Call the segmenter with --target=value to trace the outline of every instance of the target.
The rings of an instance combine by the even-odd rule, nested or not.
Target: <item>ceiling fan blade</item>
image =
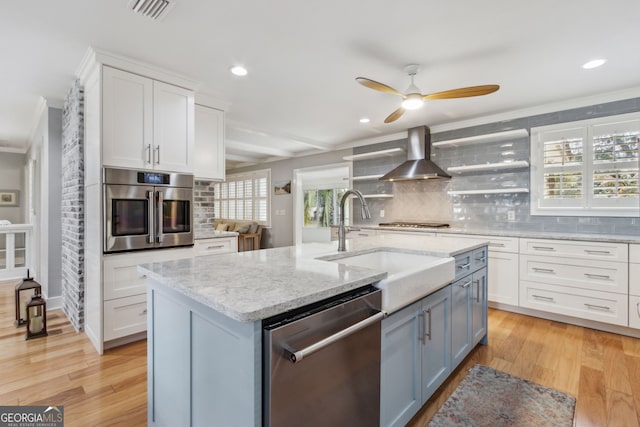
[[[384,84],[375,81],[367,78],[361,77],[357,77],[356,80],[357,82],[366,87],[376,90],[387,93],[396,94],[394,95],[405,96],[393,88]]]
[[[445,99],[471,97],[484,95],[492,93],[498,90],[500,86],[498,85],[482,85],[480,86],[476,86],[461,88],[430,94],[423,95],[423,100]]]
[[[390,123],[395,121],[401,117],[404,114],[405,110],[402,106],[388,116],[384,121],[384,123]]]

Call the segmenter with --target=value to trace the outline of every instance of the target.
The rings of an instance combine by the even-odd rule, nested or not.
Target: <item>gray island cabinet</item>
[[[335,242],[185,259],[141,265],[138,269],[147,276],[148,319],[148,426],[262,426],[263,417],[263,320],[373,284],[388,277],[385,271],[350,266],[318,259],[337,254]],[[413,351],[411,358],[421,357],[421,378],[412,392],[416,398],[414,414],[424,402],[423,397],[431,393],[447,378],[453,367],[451,359],[452,295],[451,284],[427,291],[428,295],[391,314],[382,322],[381,381],[381,414],[391,408],[385,396],[385,383],[390,372],[384,367],[404,362],[408,347]],[[456,256],[482,248],[484,244],[461,239],[420,236],[382,236],[348,241],[348,254],[366,253],[382,248],[446,257]],[[392,380],[415,382],[412,371]],[[469,307],[477,294],[472,293],[464,305]],[[394,324],[400,325],[396,334],[389,333]],[[383,414],[381,425],[400,425],[386,421]],[[392,348],[405,355],[398,358]],[[411,324],[410,330],[401,326],[407,323]],[[481,300],[487,299],[485,290]]]

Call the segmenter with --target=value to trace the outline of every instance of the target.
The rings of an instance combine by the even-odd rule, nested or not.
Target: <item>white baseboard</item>
[[[62,309],[63,303],[63,301],[62,296],[48,298],[45,294],[45,298],[47,305],[47,311],[55,310],[58,309]]]

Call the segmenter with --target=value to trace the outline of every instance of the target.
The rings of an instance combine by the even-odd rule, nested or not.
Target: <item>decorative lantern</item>
[[[35,294],[26,306],[27,317],[26,322],[27,327],[26,340],[48,335],[46,328],[46,301],[42,298],[40,294]]]
[[[27,322],[26,306],[32,295],[41,294],[41,285],[29,276],[29,271],[27,271],[27,277],[15,287],[15,321],[14,323],[16,327],[24,326]]]

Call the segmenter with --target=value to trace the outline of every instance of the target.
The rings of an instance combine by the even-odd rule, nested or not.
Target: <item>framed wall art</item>
[[[19,190],[0,190],[0,207],[15,207],[19,206]]]

